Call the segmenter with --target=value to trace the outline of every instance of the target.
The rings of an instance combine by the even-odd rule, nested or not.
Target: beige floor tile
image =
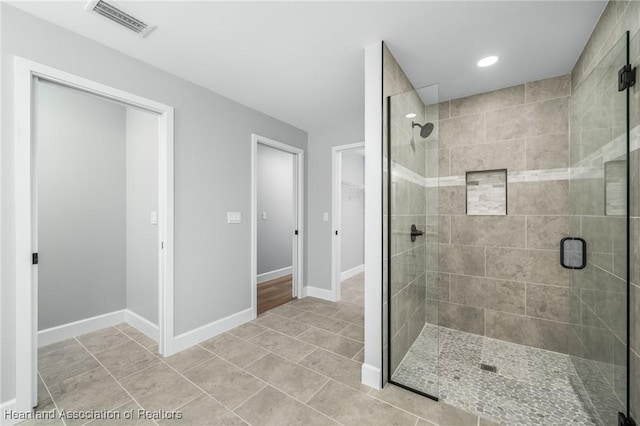
[[[301,340],[314,345],[346,357],[351,358],[357,354],[363,347],[362,343],[318,329],[311,329],[297,337]]]
[[[243,339],[248,340],[266,331],[268,329],[253,322],[249,322],[244,324],[229,331],[229,332],[235,336]]]
[[[354,324],[350,324],[342,330],[341,330],[339,334],[349,338],[360,342],[364,342],[364,328],[360,326]]]
[[[391,425],[414,426],[417,420],[415,416],[351,388],[331,380],[327,385],[322,388],[308,403],[312,407],[331,417],[343,425]]]
[[[196,345],[182,351],[170,357],[162,358],[162,360],[181,373],[190,369],[212,358],[213,356],[210,352]]]
[[[266,387],[236,410],[237,414],[254,426],[265,425],[281,426],[288,425],[323,425],[336,424],[332,420],[315,411],[307,406],[293,399],[281,392],[271,387]]]
[[[365,391],[369,388],[361,384],[361,365],[357,362],[322,349],[318,349],[300,361],[300,364],[317,372],[359,390]]]
[[[364,325],[364,311],[363,307],[354,304],[346,303],[340,303],[341,305],[340,309],[334,316],[335,319],[347,322],[363,327]]]
[[[45,354],[56,350],[67,346],[73,345],[79,343],[74,339],[76,338],[71,338],[62,341],[38,348],[38,355],[39,357]]]
[[[302,313],[303,310],[296,308],[292,303],[288,303],[269,310],[269,313],[276,314],[288,318],[292,318]]]
[[[295,308],[300,309],[304,311],[327,316],[331,316],[337,313],[338,309],[336,305],[332,303],[320,302],[314,300],[310,300],[306,303],[303,303]]]
[[[364,363],[364,348],[357,353],[352,359],[357,362],[361,364]]]
[[[488,419],[484,418],[481,417],[479,420],[479,426],[499,426],[499,423],[497,423]]]
[[[382,391],[372,391],[368,394],[412,413],[429,421],[442,426],[470,426],[477,425],[478,417],[472,414],[443,403],[434,401],[404,389],[391,385],[387,385]]]
[[[261,347],[277,354],[292,361],[297,362],[304,358],[316,349],[316,347],[272,330],[269,330],[264,333],[253,338],[251,342]]]
[[[204,348],[214,353],[224,359],[240,367],[244,367],[249,364],[264,356],[267,352],[255,345],[228,333],[224,333],[200,344]]]
[[[95,419],[87,424],[89,426],[110,426],[114,425],[125,426],[151,426],[155,425],[154,421],[148,418],[144,415],[141,415],[139,410],[143,409],[135,401],[131,401],[126,404],[109,411],[120,417],[116,418]]]
[[[150,338],[140,331],[126,323],[124,323],[116,326],[118,329],[133,339],[146,348],[150,350],[156,355],[158,354],[157,347],[157,342]]]
[[[105,368],[119,380],[137,372],[160,362],[158,358],[153,355],[147,350],[135,342],[131,340],[120,345],[112,347],[101,352],[95,354],[95,356]]]
[[[146,410],[150,411],[163,409],[166,410],[173,410],[190,401],[202,393],[199,389],[180,375],[163,363],[160,363],[121,380],[122,384],[138,403]]]
[[[74,340],[73,344],[67,345],[43,354],[38,357],[38,370],[47,386],[52,386],[64,380],[96,368],[99,364],[84,347]]]
[[[176,411],[182,413],[182,418],[158,421],[158,424],[162,426],[168,425],[185,426],[225,426],[246,425],[246,423],[233,413],[212,399],[207,395],[203,395],[199,397],[180,408]]]
[[[265,386],[263,382],[246,372],[218,357],[215,357],[210,360],[184,373],[185,376],[228,408],[234,409]]]
[[[70,378],[65,380],[54,386],[49,388],[53,399],[60,410],[71,411],[81,411],[113,409],[129,401],[130,397],[114,379],[109,374],[103,367],[98,368]],[[77,425],[86,423],[86,419],[65,419],[66,425]]]
[[[126,342],[131,340],[130,338],[114,327],[110,327],[90,333],[79,336],[76,339],[88,350],[94,354]]]
[[[309,329],[309,326],[277,315],[267,313],[267,314],[262,315],[255,321],[259,324],[266,327],[290,336],[295,337]]]
[[[333,333],[337,333],[344,329],[349,323],[342,321],[326,316],[310,312],[305,312],[299,315],[294,318],[294,320],[325,330],[329,331]]]
[[[273,354],[269,354],[247,367],[246,370],[273,386],[286,393],[300,400],[305,402],[309,399],[327,382],[327,378],[313,371]]]

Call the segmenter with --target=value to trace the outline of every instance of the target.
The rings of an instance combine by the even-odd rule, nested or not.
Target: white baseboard
[[[364,264],[357,266],[341,273],[340,276],[341,281],[345,280],[354,276],[360,273],[364,272]]]
[[[137,314],[127,309],[124,309],[58,326],[39,331],[37,337],[38,347],[42,347],[51,344],[84,334],[93,332],[108,327],[117,325],[123,323],[127,323],[152,339],[157,342],[159,341],[159,327]]]
[[[159,343],[159,327],[155,324],[132,311],[127,309],[125,312],[125,322],[138,330],[153,340]]]
[[[285,276],[293,274],[293,266],[284,268],[264,273],[257,275],[257,282],[258,284]]]
[[[229,330],[252,320],[253,318],[253,309],[249,308],[208,324],[182,334],[174,338],[174,353],[177,353],[201,342],[209,339]]]
[[[99,330],[107,327],[116,325],[125,322],[125,315],[126,309],[117,311],[89,318],[58,326],[39,331],[37,337],[38,347],[40,347],[55,343],[77,336]]]
[[[321,288],[306,286],[308,287],[303,287],[303,297],[313,297],[329,301],[334,302],[336,301],[332,290],[322,289]]]
[[[10,400],[0,403],[0,425],[5,426],[13,426],[24,420],[13,419],[9,418],[9,419],[5,418],[5,412],[15,411],[16,400],[15,398]]]
[[[362,373],[362,384],[375,389],[380,390],[381,388],[382,377],[381,376],[381,369],[368,364],[363,364],[361,369]]]

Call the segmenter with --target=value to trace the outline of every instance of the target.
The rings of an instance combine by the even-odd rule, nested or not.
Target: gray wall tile
[[[536,102],[571,95],[571,78],[570,74],[566,74],[557,77],[526,83],[525,88],[525,98],[527,103]]]
[[[563,286],[568,286],[570,281],[569,271],[560,266],[558,251],[518,249],[494,248],[487,248],[487,277],[517,281],[548,284]]]
[[[516,140],[505,141],[469,146],[455,147],[451,149],[451,175],[463,175],[469,171],[476,171],[502,169],[508,169],[508,171],[516,171],[525,170],[525,139],[518,139]]]
[[[525,103],[525,90],[524,85],[518,85],[489,92],[458,99],[450,101],[451,109],[451,117],[465,116],[509,107]]]
[[[469,306],[440,302],[439,305],[439,324],[442,326],[459,330],[475,334],[484,335],[484,320],[485,310],[478,308]]]
[[[566,287],[561,287],[533,284],[527,284],[526,289],[526,314],[530,316],[562,322],[569,322],[570,312],[569,298],[570,290]]]
[[[569,148],[568,133],[555,134],[540,136],[526,137],[526,170],[540,170],[560,168],[565,168],[569,166]]]
[[[525,283],[459,275],[452,275],[450,287],[450,301],[454,303],[518,314],[525,315]]]
[[[488,246],[513,247],[525,248],[525,217],[519,216],[462,216],[456,215],[451,217],[451,242],[454,244]]]
[[[522,105],[486,113],[486,141],[495,141],[550,134],[564,133],[568,132],[568,98],[561,98],[542,102]]]
[[[493,338],[563,353],[567,353],[568,349],[568,325],[557,322],[500,312],[488,310],[486,312],[486,335]]]
[[[569,216],[526,216],[526,225],[527,233],[526,238],[527,244],[527,248],[557,250],[560,244],[561,239],[569,236]]]
[[[565,215],[569,214],[569,182],[565,180],[557,180],[555,181],[525,182],[521,183],[510,183],[508,186],[508,213],[515,215]]]
[[[485,276],[485,248],[478,246],[471,246],[449,245],[441,244],[439,247],[439,266],[441,272],[462,274],[466,275]]]

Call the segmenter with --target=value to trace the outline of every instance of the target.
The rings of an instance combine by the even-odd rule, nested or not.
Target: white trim
[[[332,290],[329,290],[320,288],[307,286],[303,288],[302,297],[313,297],[333,302],[337,302],[334,298],[334,294]]]
[[[362,380],[362,384],[378,390],[382,389],[381,388],[381,369],[370,365],[365,363],[361,366]]]
[[[299,235],[294,239],[293,292],[293,297],[303,297],[304,257],[304,202],[305,198],[304,189],[304,150],[252,133],[251,142],[251,215],[251,259],[250,266],[251,288],[251,301],[252,319],[257,318],[257,197],[257,176],[258,144],[269,146],[293,154],[296,159],[296,166],[294,174],[296,198],[296,228]]]
[[[252,320],[253,318],[253,308],[249,308],[192,330],[176,336],[174,340],[174,346],[176,353],[216,336]]]
[[[61,325],[38,331],[38,340],[37,338],[38,347],[42,347],[74,337],[126,322],[125,310],[120,310],[84,319]]]
[[[14,167],[15,199],[16,339],[16,409],[25,411],[31,409],[37,401],[37,378],[35,373],[37,366],[36,333],[37,315],[37,268],[31,265],[31,253],[38,251],[35,215],[36,188],[33,176],[37,151],[31,147],[35,142],[32,126],[32,117],[34,88],[33,79],[36,77],[159,114],[159,222],[158,226],[159,240],[164,248],[159,250],[159,303],[160,335],[159,352],[166,357],[173,353],[173,314],[174,210],[173,181],[174,111],[172,107],[16,56],[15,61],[15,163]]]
[[[293,274],[293,266],[289,266],[291,267],[287,267],[268,272],[257,275],[257,282],[258,284],[275,279],[289,275]]]
[[[340,280],[343,281],[361,273],[365,271],[364,270],[365,265],[363,264],[358,266],[357,266],[346,271],[341,272],[340,275]]]
[[[341,197],[342,191],[342,154],[349,151],[361,149],[365,147],[365,142],[356,143],[341,145],[332,147],[332,251],[331,266],[332,270],[331,279],[332,300],[339,301],[341,297],[341,257],[341,242],[342,230],[341,221],[342,201]],[[366,205],[365,207],[365,217],[366,215]]]
[[[382,43],[378,42],[365,48],[364,70],[365,74],[365,185],[366,189],[365,208],[365,300],[364,308],[365,320],[363,382],[372,387],[379,388],[382,384],[382,273],[383,269],[382,248],[382,140],[382,104],[383,100],[382,85]],[[368,366],[365,374],[364,364]],[[375,373],[379,377],[374,380]]]
[[[0,425],[5,426],[12,426],[18,424],[24,420],[12,419],[8,419],[10,420],[5,419],[5,413],[9,411],[16,411],[16,398],[0,403]]]
[[[157,342],[159,341],[159,326],[150,321],[136,313],[128,309],[126,309],[124,313],[124,321],[144,334],[148,337]]]

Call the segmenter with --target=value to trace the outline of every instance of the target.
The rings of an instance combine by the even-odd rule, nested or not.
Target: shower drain
[[[497,366],[481,363],[480,366],[481,369],[486,371],[493,372],[497,372]]]

